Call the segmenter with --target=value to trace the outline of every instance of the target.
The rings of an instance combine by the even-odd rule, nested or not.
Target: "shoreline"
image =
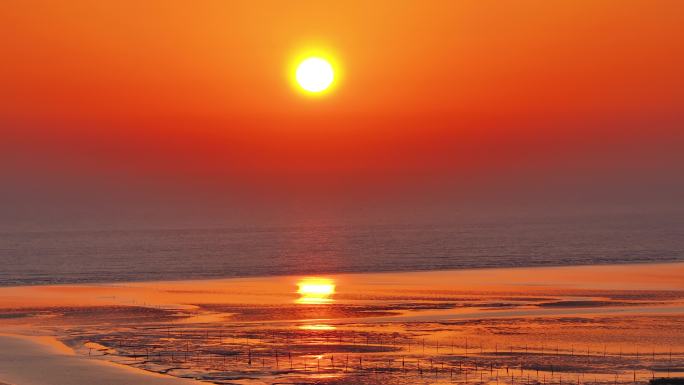
[[[521,290],[532,292],[551,289],[566,291],[571,288],[575,290],[667,290],[684,291],[684,283],[674,272],[678,272],[684,276],[684,262],[667,263],[563,266],[555,267],[509,267],[401,272],[353,273],[342,273],[327,275],[290,275],[190,280],[146,281],[82,284],[67,284],[0,287],[0,310],[38,307],[57,298],[68,301],[56,304],[56,306],[69,306],[123,305],[119,297],[129,294],[134,297],[143,292],[161,291],[168,294],[165,301],[137,301],[133,299],[126,306],[148,306],[169,305],[168,299],[174,299],[173,305],[200,304],[206,296],[192,299],[187,296],[172,294],[216,294],[220,292],[232,292],[231,299],[249,304],[256,304],[268,299],[263,297],[275,295],[286,298],[287,304],[297,297],[297,282],[307,278],[324,278],[337,283],[339,291],[343,289],[386,289],[401,290],[405,288],[413,290],[425,282],[424,288],[475,293],[479,290]],[[79,302],[86,294],[89,301]],[[275,303],[284,303],[282,297]],[[251,297],[252,302],[244,297]]]
[[[346,276],[393,275],[427,274],[436,273],[483,272],[492,271],[513,270],[568,269],[597,268],[612,267],[660,266],[679,265],[684,266],[684,258],[671,261],[614,263],[610,262],[597,264],[545,265],[506,266],[498,267],[475,267],[459,268],[412,270],[390,270],[359,272],[335,272],[307,274],[285,274],[211,277],[190,279],[137,280],[105,281],[88,281],[17,285],[0,285],[0,290],[12,288],[66,287],[81,286],[119,286],[129,284],[153,284],[199,282],[212,282],[246,280],[259,280],[273,278],[312,277],[327,276],[337,277]]]
[[[552,290],[577,295],[583,292],[656,290],[661,291],[684,291],[684,262],[673,263],[565,266],[557,267],[507,267],[482,269],[436,270],[392,273],[388,272],[342,274],[314,276],[279,276],[167,281],[156,281],[0,287],[0,311],[34,308],[106,306],[132,306],[163,309],[181,309],[193,308],[200,304],[225,303],[242,303],[248,305],[286,305],[295,303],[298,297],[297,289],[299,281],[311,277],[316,277],[332,281],[336,288],[336,304],[346,297],[371,293],[393,296],[404,291],[445,292],[456,294],[490,292],[518,292],[537,293]]]

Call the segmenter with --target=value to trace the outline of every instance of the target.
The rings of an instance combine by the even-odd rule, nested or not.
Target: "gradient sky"
[[[26,191],[88,190],[94,186],[116,186],[125,191],[150,190],[162,195],[186,191],[187,187],[219,196],[288,191],[324,195],[392,188],[420,185],[432,190],[477,195],[493,191],[566,190],[581,186],[615,192],[659,190],[677,198],[684,169],[684,2],[678,0],[470,1],[417,2],[404,1],[340,2],[310,1],[27,1],[0,3],[0,118],[2,162],[0,166],[7,188],[21,198]],[[340,79],[335,91],[319,99],[306,98],[292,88],[287,70],[292,58],[310,49],[324,49],[340,62]]]

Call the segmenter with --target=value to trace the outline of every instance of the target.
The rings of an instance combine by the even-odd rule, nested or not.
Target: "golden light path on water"
[[[301,325],[298,327],[300,330],[304,330],[323,331],[336,330],[337,328],[333,325],[317,323],[318,324],[311,324]]]
[[[333,280],[328,278],[312,277],[307,277],[298,281],[297,284],[298,289],[297,292],[300,296],[295,302],[299,304],[328,304],[333,301],[332,297],[335,292],[335,284]]]

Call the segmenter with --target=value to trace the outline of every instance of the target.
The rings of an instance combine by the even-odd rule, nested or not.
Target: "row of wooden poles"
[[[457,361],[440,359],[439,363],[431,358],[404,357],[380,360],[364,358],[363,353],[353,353],[357,357],[350,360],[349,354],[340,353],[314,358],[293,358],[291,351],[274,349],[266,351],[259,349],[257,344],[252,348],[251,339],[221,332],[210,335],[209,331],[199,332],[177,332],[172,334],[170,328],[165,333],[168,340],[179,347],[174,350],[164,350],[160,344],[152,344],[153,348],[137,346],[132,348],[131,353],[122,354],[134,360],[160,364],[171,363],[188,363],[194,366],[202,366],[204,362],[210,362],[209,366],[222,370],[232,367],[236,370],[260,370],[300,372],[308,373],[329,372],[385,373],[390,374],[403,373],[421,376],[436,375],[447,375],[452,379],[457,378],[466,382],[479,380],[484,382],[484,376],[488,374],[488,381],[499,380],[499,372],[505,370],[505,381],[514,383],[571,384],[570,380],[563,382],[562,375],[551,366],[542,365],[526,370],[521,362],[517,378],[511,367],[492,362],[487,365],[478,362],[474,359],[468,360],[468,356],[494,354],[498,356],[520,354],[520,359],[524,359],[526,355],[567,357],[585,355],[589,360],[593,357],[647,358],[650,354],[653,364],[652,370],[633,371],[632,381],[636,383],[638,379],[656,378],[656,351],[623,354],[622,349],[617,352],[610,352],[604,344],[602,351],[588,349],[580,351],[572,347],[568,350],[560,350],[557,345],[554,349],[544,345],[536,349],[527,345],[523,347],[510,345],[501,350],[496,343],[493,349],[488,350],[481,343],[474,346],[467,339],[462,339],[463,344],[457,345],[453,338],[445,344],[438,340],[431,342],[424,339],[417,340],[396,337],[372,339],[370,333],[361,334],[353,333],[346,338],[341,332],[332,336],[328,333],[313,333],[303,336],[299,333],[293,337],[287,332],[284,338],[277,338],[274,332],[270,340],[274,344],[289,345],[293,343],[309,344],[313,341],[328,344],[350,342],[354,345],[392,346],[407,351],[413,355],[430,353],[446,355],[458,353],[461,359]],[[238,349],[224,354],[220,353],[196,351],[195,345],[205,345],[209,348],[237,345]],[[657,356],[668,355],[667,374],[669,378],[673,355],[671,348],[667,353],[659,352]],[[130,345],[119,339],[119,350],[129,350]],[[150,338],[158,339],[158,334],[150,334]],[[616,384],[620,378],[616,370],[615,379]],[[257,339],[269,341],[269,337]],[[367,354],[377,354],[383,352],[370,352]]]
[[[242,368],[248,367],[263,371],[271,370],[274,374],[291,372],[316,373],[329,373],[334,372],[351,373],[366,373],[391,375],[398,374],[410,374],[422,377],[432,376],[439,377],[449,376],[450,380],[459,380],[466,383],[473,382],[484,382],[487,374],[486,381],[504,381],[515,384],[563,384],[572,385],[576,376],[577,384],[590,382],[585,374],[572,375],[566,372],[565,383],[563,377],[564,373],[555,371],[553,367],[526,369],[521,363],[519,367],[497,367],[491,362],[487,365],[480,365],[474,361],[459,361],[457,366],[452,362],[436,361],[432,359],[408,359],[366,360],[360,355],[355,358],[347,354],[336,362],[334,353],[327,357],[312,358],[296,361],[289,352],[285,353],[275,351],[268,355],[271,361],[269,365],[263,352],[257,353],[249,350]],[[227,370],[230,366],[231,358],[239,368],[239,354],[235,354],[229,359],[227,355],[210,354],[208,360],[212,369]],[[641,371],[633,370],[631,376],[615,373],[613,383],[636,382],[642,380],[655,378],[655,370],[646,375]],[[172,363],[204,362],[202,355],[195,353],[181,354],[177,362],[172,351],[165,354]],[[148,352],[145,356],[149,362],[155,362],[155,354],[158,358],[157,362],[163,363],[163,352]],[[281,368],[280,361],[285,361],[285,368]],[[598,383],[595,377],[593,383]],[[138,356],[131,356],[137,360]]]
[[[651,361],[656,362],[656,350],[652,348],[650,352],[636,350],[635,353],[624,353],[621,347],[617,352],[607,350],[605,343],[602,350],[591,350],[589,346],[582,350],[576,349],[572,344],[570,350],[560,350],[559,345],[554,348],[543,344],[537,348],[529,345],[521,346],[508,345],[507,348],[500,348],[496,343],[493,350],[487,350],[483,344],[472,345],[467,338],[463,338],[464,344],[460,345],[455,344],[455,339],[450,339],[448,344],[441,343],[438,339],[431,343],[424,338],[417,341],[405,338],[398,342],[396,337],[390,339],[390,344],[383,344],[383,340],[379,338],[373,341],[370,333],[366,333],[361,339],[355,333],[346,342],[340,332],[336,338],[332,338],[327,334],[322,338],[308,336],[304,337],[300,336],[293,338],[288,334],[279,342],[288,347],[293,342],[303,344],[309,344],[313,341],[319,341],[328,344],[336,342],[340,344],[351,342],[352,346],[364,346],[398,347],[410,353],[416,353],[453,354],[458,353],[466,357],[476,354],[482,355],[491,354],[497,355],[506,354],[531,354],[563,356],[568,355],[572,357],[579,356],[594,357],[598,356],[642,359],[651,356]],[[190,341],[195,342],[203,340],[210,346],[210,340],[214,338],[218,346],[224,346],[227,338],[229,345],[252,345],[249,338],[244,338],[219,333],[212,337],[207,329],[203,334],[205,338],[185,335],[181,331],[177,336],[171,337],[170,329],[167,329],[167,339],[184,340],[188,351]],[[657,356],[667,355],[671,363],[673,353],[671,348],[667,351],[658,351]],[[118,344],[120,349],[123,345],[124,341],[119,339]],[[274,345],[279,344],[274,337]],[[260,338],[257,340],[264,341],[264,339]]]
[[[350,354],[337,355],[337,362],[334,354],[314,358],[294,360],[292,353],[275,350],[267,352],[248,349],[244,353],[236,352],[232,355],[211,353],[204,355],[200,352],[191,352],[187,341],[185,352],[168,352],[146,349],[138,354],[134,351],[129,356],[136,361],[144,356],[147,362],[165,364],[167,358],[170,363],[192,363],[198,365],[208,361],[210,369],[227,370],[233,362],[237,371],[256,370],[281,372],[289,368],[289,372],[317,373],[326,372],[341,372],[399,374],[413,374],[421,377],[430,375],[439,376],[448,375],[452,381],[456,377],[467,383],[471,381],[484,381],[484,375],[488,375],[487,380],[499,382],[500,372],[505,371],[502,379],[510,383],[529,384],[563,384],[563,373],[555,370],[553,366],[547,367],[525,368],[522,363],[514,369],[509,366],[495,366],[493,362],[481,364],[473,360],[460,360],[456,363],[452,361],[437,361],[430,358],[420,358],[406,359],[405,357],[382,360],[369,360],[360,355],[350,360]],[[655,378],[655,370],[651,370],[650,376],[644,376],[643,372],[634,370],[632,382],[636,383],[638,379]],[[614,379],[615,383],[622,382],[617,372]],[[578,375],[577,379],[579,384],[582,375]],[[573,384],[566,377],[566,384]]]

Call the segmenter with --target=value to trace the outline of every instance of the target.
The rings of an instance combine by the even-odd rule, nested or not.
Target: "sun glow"
[[[334,79],[334,71],[332,65],[324,59],[317,57],[310,57],[301,62],[298,66],[296,72],[296,79],[298,84],[306,91],[317,93],[326,90],[332,83]]]
[[[343,72],[340,65],[339,61],[332,55],[330,50],[318,48],[303,50],[291,57],[288,67],[288,76],[293,87],[305,95],[312,97],[320,97],[328,94],[337,87]]]
[[[335,292],[335,284],[331,279],[323,278],[304,278],[297,283],[298,288],[297,292],[300,296],[296,302],[302,304],[321,304],[330,303],[332,300],[332,296]]]

